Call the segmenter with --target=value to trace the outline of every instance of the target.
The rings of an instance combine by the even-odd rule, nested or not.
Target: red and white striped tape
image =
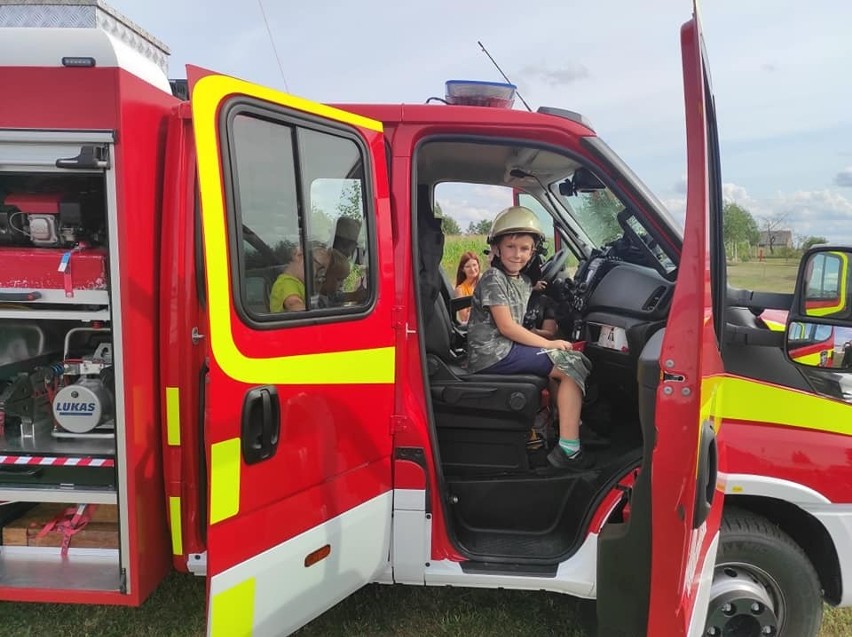
[[[86,457],[54,457],[32,456],[8,455],[0,455],[0,465],[33,466],[31,465],[46,466],[68,466],[91,467],[113,467],[115,463],[114,459]]]

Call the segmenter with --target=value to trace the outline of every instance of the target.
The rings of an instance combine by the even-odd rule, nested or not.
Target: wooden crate
[[[43,503],[34,507],[16,519],[5,524],[2,533],[2,541],[5,546],[61,547],[64,536],[61,531],[52,530],[41,537],[37,537],[44,527],[74,505],[54,503]],[[97,505],[92,513],[88,524],[71,537],[69,547],[74,548],[96,548],[115,549],[119,547],[119,531],[117,519],[117,507],[113,505]]]

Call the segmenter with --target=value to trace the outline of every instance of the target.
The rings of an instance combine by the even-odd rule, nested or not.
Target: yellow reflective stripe
[[[696,437],[696,451],[695,455],[696,461],[694,475],[697,479],[699,470],[703,429],[704,423],[709,420],[717,436],[721,425],[721,420],[713,417],[716,411],[716,406],[721,399],[722,393],[722,389],[720,383],[716,381],[716,377],[705,377],[702,381],[701,388],[699,422],[698,434]]]
[[[180,446],[180,407],[179,388],[175,387],[166,387],[165,391],[166,395],[166,413],[167,443],[171,446]]]
[[[700,412],[699,416],[701,424],[712,417],[716,410],[716,406],[720,399],[721,395],[721,391],[720,384],[715,380],[719,377],[705,377],[702,382],[701,391]],[[718,434],[719,422],[713,422],[714,428]]]
[[[713,406],[717,431],[721,420],[739,420],[781,425],[848,435],[852,434],[852,405],[814,394],[736,377],[717,376],[705,378],[702,384],[702,392],[705,384],[717,384],[719,395]]]
[[[784,331],[786,326],[782,323],[765,319],[763,319],[764,324],[772,331]]]
[[[254,620],[255,578],[250,578],[230,588],[213,595],[210,601],[210,619],[209,632],[212,637],[248,637],[252,635]]]
[[[169,518],[171,533],[173,555],[183,555],[182,542],[182,528],[181,505],[181,501],[180,497],[169,496]]]
[[[240,494],[240,438],[235,438],[211,444],[210,476],[210,525],[237,514],[239,510]]]
[[[292,95],[267,87],[251,83],[240,79],[222,75],[209,75],[200,79],[194,86],[191,98],[193,113],[204,113],[215,118],[220,102],[226,97],[234,95],[245,95],[328,119],[383,133],[383,125],[380,121]],[[216,119],[207,119],[207,123],[213,123]]]
[[[815,352],[799,356],[791,356],[792,359],[799,363],[810,366],[818,367],[821,359],[821,352]]]
[[[842,310],[845,304],[845,303],[839,301],[836,305],[817,308],[808,308],[806,311],[807,316],[824,317],[822,316],[832,315]]]
[[[207,76],[195,85],[192,96],[193,118],[200,176],[207,284],[210,300],[210,341],[215,359],[227,376],[247,384],[389,384],[394,382],[395,355],[393,346],[359,350],[266,358],[251,358],[244,355],[233,340],[230,311],[231,281],[228,265],[227,231],[225,217],[217,135],[217,116],[220,102],[226,95],[245,94],[331,119],[381,132],[382,126],[380,122],[234,79],[221,76]]]
[[[287,356],[272,358],[250,358],[243,355],[237,348],[230,335],[230,322],[228,317],[228,325],[219,331],[212,329],[211,342],[217,363],[229,377],[247,384],[276,384],[280,385],[299,384],[390,384],[394,382],[395,351],[393,347]],[[215,314],[227,315],[227,310]],[[211,324],[217,320],[211,315]]]

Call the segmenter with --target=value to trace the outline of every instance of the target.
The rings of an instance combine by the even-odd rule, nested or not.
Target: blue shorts
[[[491,366],[478,372],[484,374],[530,374],[544,377],[549,375],[554,365],[550,358],[542,348],[514,343],[508,355]]]

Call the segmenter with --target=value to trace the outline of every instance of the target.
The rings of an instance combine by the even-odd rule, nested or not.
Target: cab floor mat
[[[554,532],[546,535],[485,532],[469,533],[464,539],[458,538],[460,543],[470,554],[501,556],[510,556],[517,559],[532,559],[565,554],[574,538],[568,537],[563,533]]]

